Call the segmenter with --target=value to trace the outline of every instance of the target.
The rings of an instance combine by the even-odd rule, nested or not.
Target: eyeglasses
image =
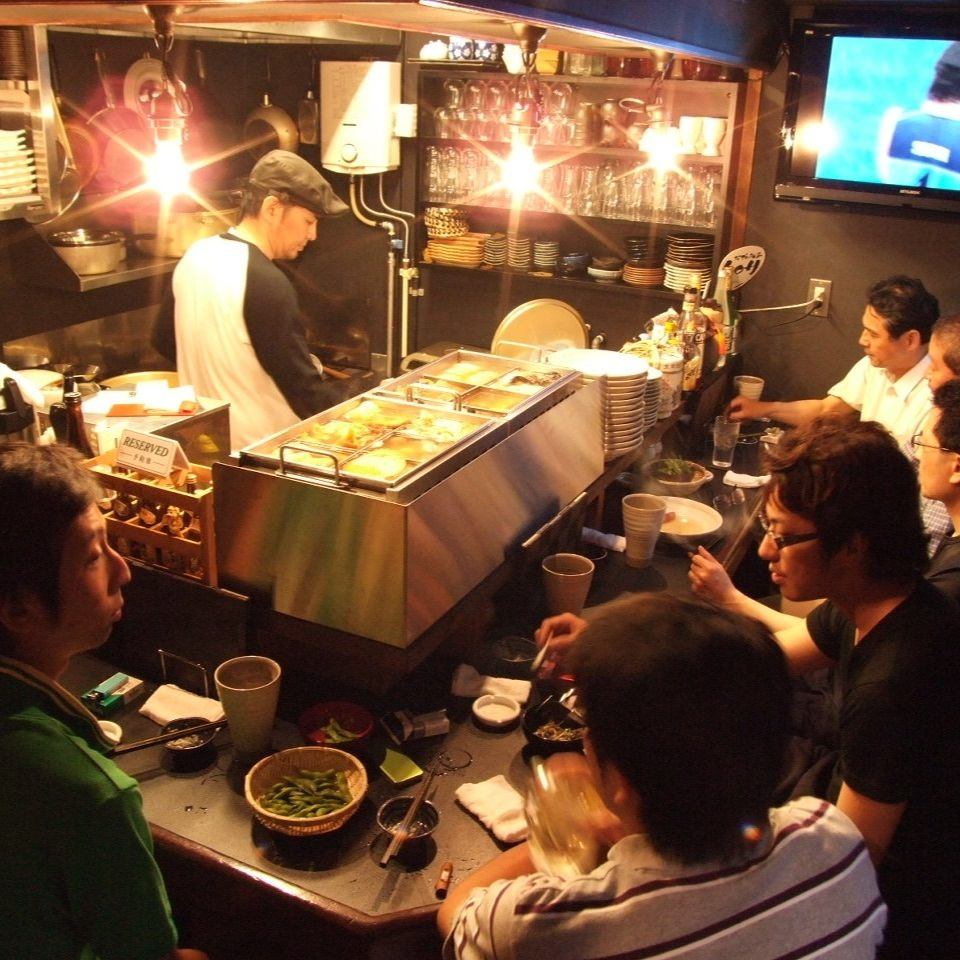
[[[935,444],[926,443],[921,440],[922,433],[918,433],[913,435],[910,440],[911,448],[916,452],[918,448],[924,448],[938,450],[942,452],[948,452],[953,453],[958,452]]]
[[[769,519],[761,513],[758,517],[758,521],[765,537],[771,540],[779,552],[790,546],[819,539],[819,534],[815,533],[797,534],[777,534],[772,531]]]

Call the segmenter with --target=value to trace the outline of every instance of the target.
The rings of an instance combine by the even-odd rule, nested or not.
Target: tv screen
[[[960,213],[960,25],[938,28],[930,23],[889,26],[842,25],[801,21],[796,27],[792,41],[779,167],[775,193],[776,199],[836,203],[867,203]]]

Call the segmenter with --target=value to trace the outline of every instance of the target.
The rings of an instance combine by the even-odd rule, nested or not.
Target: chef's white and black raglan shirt
[[[177,266],[173,277],[175,352],[181,382],[192,384],[199,395],[230,401],[231,446],[240,449],[346,398],[342,388],[324,381],[312,363],[299,318],[299,306],[293,285],[280,269],[254,245],[228,232],[193,243]],[[154,337],[154,345],[168,356],[172,349],[169,319],[165,330],[162,317]]]

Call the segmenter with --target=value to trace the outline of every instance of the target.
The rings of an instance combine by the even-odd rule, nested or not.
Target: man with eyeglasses
[[[838,688],[837,759],[823,793],[857,824],[878,867],[881,890],[891,911],[881,958],[954,958],[960,955],[960,917],[954,903],[960,876],[960,618],[956,605],[921,576],[927,562],[914,471],[889,434],[879,425],[831,417],[788,434],[768,456],[769,484],[765,492],[765,532],[759,551],[783,597],[795,601],[826,598],[803,622],[758,603],[748,611],[737,598],[716,594],[712,557],[702,552],[692,557],[690,577],[694,591],[754,617],[774,631],[796,675],[835,665]]]

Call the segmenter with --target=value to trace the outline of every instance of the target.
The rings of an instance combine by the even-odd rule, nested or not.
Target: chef
[[[165,306],[154,330],[153,344],[162,355],[175,359],[181,382],[192,384],[199,395],[230,401],[231,447],[240,449],[347,398],[353,392],[348,384],[328,382],[307,347],[296,292],[290,280],[273,261],[295,259],[315,237],[318,217],[340,215],[348,209],[314,167],[295,153],[274,149],[255,163],[242,197],[239,224],[222,234],[199,240],[188,249],[173,273],[173,303]]]

